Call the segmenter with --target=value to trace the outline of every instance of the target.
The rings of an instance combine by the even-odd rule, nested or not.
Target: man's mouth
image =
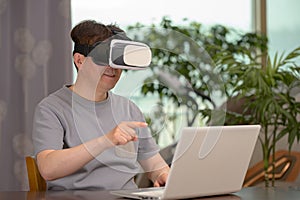
[[[103,74],[104,75],[112,77],[116,76],[115,75],[115,70],[111,69],[110,70],[109,68],[105,70]]]

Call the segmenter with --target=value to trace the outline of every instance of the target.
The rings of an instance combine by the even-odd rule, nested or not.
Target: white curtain
[[[28,184],[26,167],[24,156],[33,154],[33,148],[31,139],[32,121],[35,106],[39,101],[50,93],[58,89],[67,83],[71,83],[72,79],[71,41],[69,35],[71,27],[70,4],[70,0],[0,0],[0,110],[0,175],[1,179],[0,184],[0,190],[28,190]]]

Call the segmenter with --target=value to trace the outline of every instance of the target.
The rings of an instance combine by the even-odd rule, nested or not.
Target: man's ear
[[[84,62],[85,58],[85,56],[79,53],[75,53],[73,56],[74,62],[78,69],[80,69]]]

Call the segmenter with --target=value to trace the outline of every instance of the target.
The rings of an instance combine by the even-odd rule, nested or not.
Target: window
[[[252,0],[225,0],[227,1],[213,0],[184,1],[176,0],[166,0],[162,1],[160,0],[144,1],[142,2],[138,0],[123,0],[107,1],[103,4],[97,0],[88,0],[84,1],[80,0],[72,0],[72,17],[73,25],[84,19],[94,19],[106,23],[112,23],[117,22],[122,27],[138,22],[142,22],[144,24],[149,24],[159,22],[163,16],[168,16],[173,20],[180,23],[183,18],[187,18],[191,20],[195,20],[204,24],[221,24],[241,29],[247,31],[251,30],[251,12]]]
[[[283,1],[279,0],[273,0],[271,1],[267,1],[267,31],[269,42],[270,54],[273,55],[277,52],[281,53],[285,52],[290,51],[300,46],[300,24],[299,15],[300,1],[296,0]]]

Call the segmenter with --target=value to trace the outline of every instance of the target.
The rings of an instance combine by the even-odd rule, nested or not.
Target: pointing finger
[[[145,127],[149,126],[148,125],[146,122],[134,121],[129,121],[131,122],[126,122],[127,125],[132,128]]]

